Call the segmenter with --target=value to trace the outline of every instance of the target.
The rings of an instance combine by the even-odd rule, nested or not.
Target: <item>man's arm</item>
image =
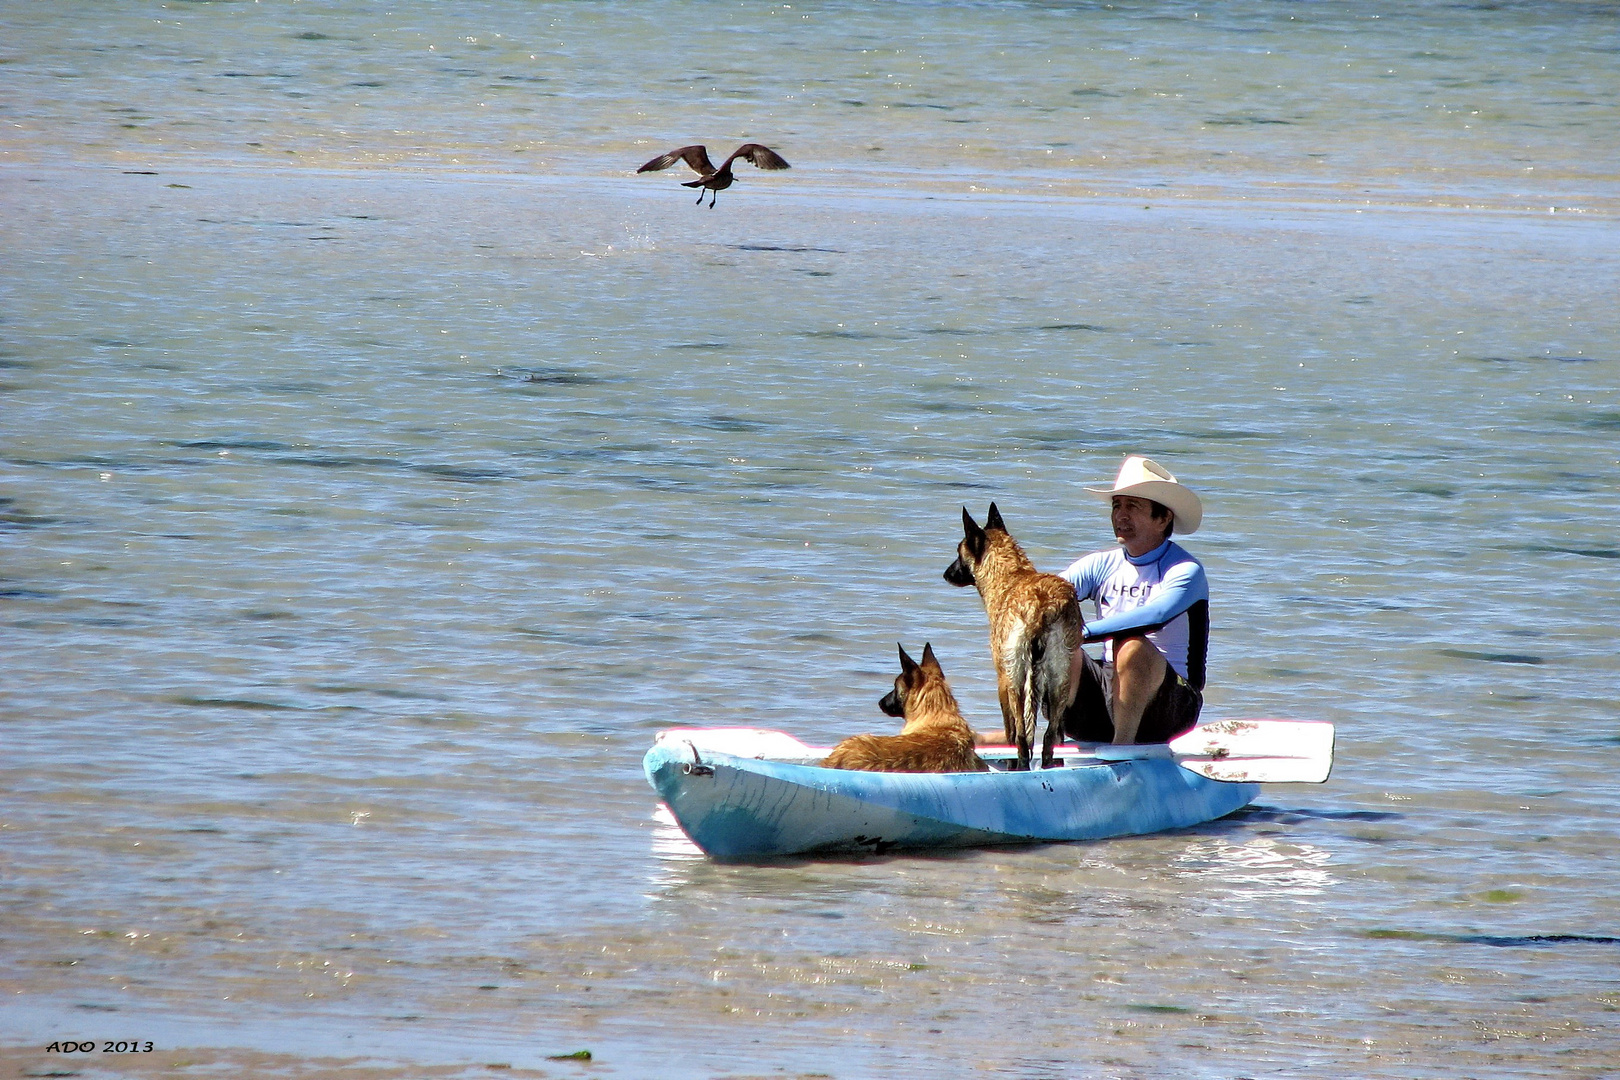
[[[1098,552],[1083,556],[1057,575],[1073,585],[1080,600],[1095,599],[1101,580],[1106,574],[1106,560],[1107,552]]]
[[[1139,607],[1086,623],[1084,629],[1084,641],[1094,642],[1128,632],[1141,633],[1152,631],[1176,618],[1200,601],[1208,599],[1207,580],[1201,565],[1190,559],[1174,566],[1154,588],[1151,598]]]

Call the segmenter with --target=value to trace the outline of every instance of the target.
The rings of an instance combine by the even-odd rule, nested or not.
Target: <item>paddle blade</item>
[[[1331,771],[1335,736],[1333,724],[1322,722],[1260,719],[1219,721],[1194,728],[1168,744],[1179,765],[1211,779],[1232,782],[1294,783],[1325,783]]]

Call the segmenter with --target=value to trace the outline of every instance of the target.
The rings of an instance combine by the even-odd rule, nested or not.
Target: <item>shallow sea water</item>
[[[341,3],[0,5],[0,984],[0,1047],[21,1075],[264,1075],[578,1074],[553,1056],[588,1047],[608,1076],[1601,1077],[1620,1056],[1617,674],[1610,623],[1620,504],[1620,192],[1615,170],[1617,18],[1603,5],[1011,5],[453,4],[416,9]],[[1040,566],[1108,544],[1103,506],[1079,492],[1135,450],[1156,456],[1204,494],[1207,524],[1186,542],[1208,565],[1216,597],[1208,715],[1321,718],[1339,725],[1337,766],[1324,787],[1269,787],[1250,811],[1186,833],[1078,845],[725,867],[703,860],[657,807],[639,759],[661,726],[751,723],[821,742],[893,725],[874,706],[891,681],[895,643],[932,642],[971,720],[994,727],[996,703],[978,599],[943,583],[961,513],[995,501]],[[638,162],[686,141],[778,145],[795,169],[741,174],[712,211]],[[152,1039],[152,1055],[50,1055],[53,1039]]]

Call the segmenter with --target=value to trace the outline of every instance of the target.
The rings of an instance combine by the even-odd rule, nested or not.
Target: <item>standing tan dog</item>
[[[1018,748],[1017,769],[1029,768],[1038,711],[1046,713],[1047,726],[1043,740],[1042,768],[1050,767],[1062,717],[1072,697],[1072,658],[1085,629],[1074,587],[1061,577],[1039,572],[1007,530],[994,502],[982,529],[963,507],[964,539],[959,543],[957,559],[944,571],[945,580],[959,587],[976,586],[989,616],[991,650],[998,677],[998,693],[1007,741]]]
[[[884,772],[981,772],[989,769],[974,750],[974,733],[962,715],[929,643],[924,646],[921,665],[909,658],[902,645],[898,650],[902,669],[892,691],[878,703],[885,714],[905,718],[901,734],[889,736],[862,734],[842,740],[820,764],[829,768]]]

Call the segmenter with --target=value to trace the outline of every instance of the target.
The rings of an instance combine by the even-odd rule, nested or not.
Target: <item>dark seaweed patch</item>
[[[383,687],[355,686],[339,684],[314,684],[309,689],[325,693],[346,694],[371,694],[389,698],[405,700],[441,701],[448,700],[445,695]],[[605,644],[605,640],[596,644]]]
[[[799,253],[843,253],[842,249],[834,249],[818,247],[759,244],[738,244],[732,245],[736,250]]]
[[[1577,548],[1548,545],[1525,545],[1516,549],[1523,551],[1533,553],[1564,554],[1584,557],[1606,559],[1620,559],[1620,549],[1606,548]]]
[[[802,331],[800,336],[816,339],[847,340],[884,340],[885,335],[858,331],[840,330],[828,330],[826,331]]]
[[[1478,357],[1479,362],[1502,364],[1553,362],[1571,364],[1600,363],[1611,358],[1605,357],[1578,355],[1555,355],[1545,354],[1540,356],[1521,357],[1487,356]]]
[[[577,372],[559,370],[543,372],[533,372],[526,375],[522,381],[531,384],[560,385],[595,385],[608,381],[600,378]]]
[[[820,631],[809,631],[789,635],[796,641],[830,644],[836,644],[841,641],[843,636]]]
[[[287,382],[283,383],[267,383],[258,388],[266,392],[298,394],[321,394],[327,391],[329,387],[316,383],[308,383]]]
[[[0,497],[0,531],[5,531],[40,528],[60,523],[61,519],[53,517],[31,514],[18,508],[15,500],[8,497]]]
[[[1293,121],[1275,118],[1250,115],[1252,116],[1230,116],[1206,118],[1204,123],[1208,125],[1221,126],[1268,125],[1293,125]]]
[[[1544,658],[1531,654],[1481,652],[1457,649],[1440,649],[1440,655],[1461,659],[1498,663],[1528,665],[1540,665],[1545,663]]]
[[[239,450],[285,451],[292,448],[287,444],[268,440],[234,439],[226,439],[206,440],[166,440],[163,444],[178,448],[216,450],[222,449]]]
[[[1097,441],[1095,437],[1080,429],[1062,428],[1053,427],[1019,431],[1010,433],[1010,441],[1016,444],[1027,444],[1048,449],[1054,449],[1078,446],[1088,446]]]
[[[559,367],[531,368],[518,367],[498,369],[494,377],[507,379],[527,384],[548,385],[576,385],[589,386],[605,383],[611,380],[571,369]]]
[[[767,424],[758,421],[722,414],[715,414],[698,423],[699,427],[720,431],[742,433],[755,433],[767,430]]]
[[[50,469],[82,469],[89,468],[135,472],[144,472],[150,467],[147,463],[126,460],[97,457],[74,456],[60,459],[14,458],[6,459],[12,465]]]
[[[1603,935],[1588,935],[1563,933],[1519,935],[1457,934],[1384,929],[1377,929],[1366,932],[1368,938],[1384,940],[1404,940],[1459,944],[1475,944],[1506,948],[1521,947],[1543,947],[1572,944],[1620,945],[1620,937]]]
[[[54,598],[54,594],[39,590],[20,588],[0,588],[0,600],[48,600]]]
[[[240,698],[214,698],[178,695],[165,699],[173,704],[192,707],[213,708],[227,708],[263,711],[295,711],[295,707],[283,704]]]

